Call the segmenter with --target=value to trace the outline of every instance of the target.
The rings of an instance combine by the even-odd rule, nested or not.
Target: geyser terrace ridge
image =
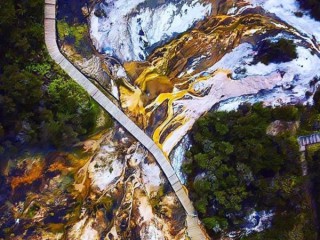
[[[171,40],[177,35],[184,32],[189,29],[198,21],[203,19],[210,14],[212,5],[208,3],[201,3],[195,0],[169,1],[147,1],[143,0],[133,1],[114,1],[104,1],[96,5],[89,17],[90,31],[90,36],[95,46],[100,52],[112,55],[123,61],[134,61],[145,60],[150,53],[157,47]]]
[[[318,139],[320,128],[320,26],[319,17],[320,1],[287,0],[283,1],[267,0],[36,0],[9,0],[1,4],[0,37],[0,167],[0,239],[69,239],[73,240],[158,239],[180,240],[185,239],[264,239],[315,240],[319,239],[320,187],[320,147]]]

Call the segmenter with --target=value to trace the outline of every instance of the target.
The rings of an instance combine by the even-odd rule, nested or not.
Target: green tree
[[[282,225],[284,220],[290,217],[294,210],[292,206],[302,204],[300,196],[303,182],[301,175],[298,148],[295,137],[290,133],[284,133],[277,136],[270,136],[266,134],[267,127],[275,120],[292,121],[299,119],[302,115],[299,107],[264,108],[262,104],[247,105],[241,105],[238,111],[224,112],[210,112],[199,119],[192,129],[191,134],[193,145],[187,154],[188,162],[183,169],[188,176],[188,184],[190,188],[190,196],[194,200],[196,210],[211,234],[218,238],[220,232],[228,222],[229,229],[238,229],[252,209],[277,209],[284,217],[272,227],[280,232],[279,236],[287,236],[289,230],[294,228],[294,223],[289,222],[285,229]],[[278,235],[268,233],[266,239]]]

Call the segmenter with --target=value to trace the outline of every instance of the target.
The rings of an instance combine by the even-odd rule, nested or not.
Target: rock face
[[[271,136],[276,136],[285,132],[289,132],[293,135],[295,135],[297,130],[299,127],[299,122],[288,122],[277,120],[273,122],[268,126],[266,133]]]
[[[271,226],[271,222],[273,215],[274,217],[274,212],[272,211],[262,211],[258,212],[254,211],[251,215],[246,218],[247,223],[245,227],[244,227],[246,235],[247,235],[253,232],[260,232]]]
[[[171,153],[169,157],[171,161],[171,163],[180,181],[184,184],[186,183],[186,176],[182,171],[182,166],[184,162],[186,152],[190,149],[191,145],[191,141],[189,136],[187,134],[175,148]]]
[[[168,155],[202,114],[214,107],[224,110],[234,109],[242,102],[255,102],[262,101],[267,105],[275,105],[310,102],[310,96],[317,86],[309,84],[318,73],[314,71],[320,63],[319,43],[320,37],[318,33],[312,34],[310,27],[320,29],[320,23],[306,16],[300,21],[294,12],[298,10],[295,1],[288,0],[282,5],[272,0],[264,1],[186,1],[126,1],[119,0],[111,2],[104,1],[96,5],[90,16],[90,34],[97,50],[121,61],[108,67],[114,80],[117,84],[121,106],[154,140]],[[298,57],[290,62],[267,65],[254,61],[259,46],[266,40],[277,41],[283,38],[294,40]],[[290,11],[284,8],[287,4]]]
[[[46,156],[37,156],[11,160],[7,173],[7,183],[0,179],[3,192],[7,196],[0,196],[0,200],[4,203],[1,208],[3,212],[0,218],[0,238],[12,237],[12,239],[70,239],[74,240],[103,239],[139,239],[148,240],[158,236],[162,239],[185,239],[186,231],[185,221],[186,217],[185,212],[178,199],[155,161],[141,145],[134,140],[124,131],[116,127],[115,129],[100,133],[85,141],[77,144],[77,148],[68,153],[50,153]]]
[[[209,14],[211,10],[211,5],[207,3],[202,3],[196,0],[166,1],[142,0],[105,0],[95,6],[90,16],[90,33],[94,44],[99,51],[115,57],[122,61],[145,60],[149,53],[162,43],[164,43],[174,38],[177,34],[182,33],[187,30],[197,22]]]

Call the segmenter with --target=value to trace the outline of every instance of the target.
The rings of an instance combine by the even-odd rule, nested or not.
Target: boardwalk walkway
[[[314,144],[320,143],[320,133],[314,133],[314,134],[303,136],[298,137],[298,142],[301,154],[300,160],[301,162],[302,171],[302,175],[304,176],[308,175],[308,168],[306,160],[305,152],[306,150],[306,146]]]
[[[300,149],[300,159],[302,171],[302,176],[306,176],[309,174],[308,171],[308,164],[306,160],[306,153],[307,149],[306,147],[310,145],[320,143],[320,133],[314,133],[314,134],[303,136],[299,136],[298,138],[298,142]],[[305,184],[304,184],[306,191],[307,196],[306,198],[308,201],[312,210],[312,214],[314,223],[315,226],[319,226],[319,218],[317,209],[318,209],[313,190],[315,186],[314,187],[314,182],[309,178],[307,178]],[[317,227],[317,233],[319,233],[319,227]]]
[[[320,143],[320,133],[314,133],[316,134],[312,134],[307,136],[301,136],[298,138],[298,142],[300,147],[300,151],[305,151],[305,147],[308,145],[319,143]]]
[[[201,229],[198,218],[196,217],[194,207],[171,165],[159,147],[131,120],[106,96],[62,55],[57,45],[56,32],[56,0],[45,0],[45,17],[44,21],[45,31],[45,40],[46,46],[50,55],[55,62],[61,66],[61,68],[67,72],[69,76],[85,89],[91,97],[115,119],[144,146],[148,149],[155,158],[159,165],[161,167],[187,214],[188,236],[192,239],[199,240],[206,239],[205,235]]]

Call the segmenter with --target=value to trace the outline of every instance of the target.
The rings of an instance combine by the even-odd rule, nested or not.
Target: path
[[[307,145],[309,145],[313,144],[320,143],[320,133],[317,133],[309,135],[305,136],[302,136],[298,137],[298,142],[300,147],[300,151],[305,151]]]
[[[85,89],[91,97],[128,131],[131,134],[143,145],[146,147],[155,158],[161,168],[167,177],[169,182],[171,185],[187,214],[188,236],[192,239],[198,240],[207,239],[200,227],[198,217],[194,214],[196,213],[193,205],[170,163],[159,147],[155,144],[153,140],[149,137],[131,120],[106,96],[88,79],[63,56],[58,48],[56,34],[56,0],[45,0],[45,17],[44,21],[45,31],[45,42],[50,55],[55,62],[61,66],[61,68],[67,72],[69,76]]]
[[[314,133],[314,134],[303,136],[299,136],[298,139],[298,143],[300,148],[301,156],[300,154],[300,159],[302,171],[302,176],[307,176],[308,174],[308,164],[306,160],[306,156],[307,146],[310,145],[320,143],[320,133]],[[317,227],[317,236],[319,236],[319,232],[320,230],[319,225],[318,206],[315,200],[316,198],[315,199],[313,188],[314,190],[314,185],[310,178],[306,179],[305,187],[308,201],[312,210],[312,214],[315,227],[316,225]]]
[[[309,145],[320,143],[320,133],[317,133],[309,135],[305,136],[302,136],[298,137],[299,151],[300,149],[301,155],[300,159],[301,163],[302,171],[302,175],[304,176],[308,175],[308,168],[305,155],[306,147]]]

